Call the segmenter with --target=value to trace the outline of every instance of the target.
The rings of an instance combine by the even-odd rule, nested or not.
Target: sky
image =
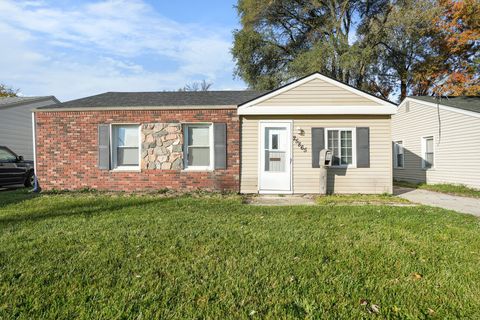
[[[195,81],[206,80],[213,83],[212,90],[245,89],[245,82],[233,77],[234,63],[230,51],[233,41],[232,31],[239,26],[234,0],[75,0],[0,0],[0,82],[14,88],[19,88],[21,94],[27,96],[54,95],[62,101],[74,99],[109,91],[152,91],[175,90]]]

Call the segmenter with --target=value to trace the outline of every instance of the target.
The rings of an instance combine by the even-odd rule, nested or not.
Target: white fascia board
[[[431,103],[433,102],[428,102],[411,97],[407,97],[402,101],[398,107],[399,110],[406,102],[413,102],[422,105],[435,108],[439,107],[443,110],[450,111],[466,115],[478,118],[480,118],[480,113],[475,112],[457,108],[452,107],[441,104]]]
[[[239,110],[252,107],[262,102],[272,98],[282,93],[290,90],[315,79],[319,79],[336,86],[368,99],[383,106],[391,106],[398,107],[395,104],[381,99],[345,84],[325,76],[319,73],[315,73],[300,80],[295,81],[290,84],[283,87],[279,89],[271,91],[271,92],[258,98],[239,106]]]
[[[238,110],[238,115],[343,115],[347,114],[352,115],[391,115],[396,114],[398,108],[394,105],[390,106],[380,106],[375,106],[260,106],[262,107],[256,106],[244,109],[240,108]]]

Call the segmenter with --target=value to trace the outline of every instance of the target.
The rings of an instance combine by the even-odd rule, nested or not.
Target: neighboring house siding
[[[33,148],[32,125],[32,110],[38,107],[50,105],[56,102],[52,100],[40,102],[0,108],[0,144],[8,147],[18,154],[23,156],[27,160],[33,160]]]
[[[84,188],[91,188],[101,190],[126,191],[153,191],[165,188],[181,190],[222,190],[239,191],[239,122],[235,109],[223,109],[211,110],[203,109],[201,110],[159,110],[113,111],[57,112],[37,112],[37,174],[41,186],[44,190],[59,189],[65,189],[76,190]],[[180,170],[144,169],[139,172],[117,172],[98,169],[98,125],[108,123],[137,123],[141,124],[158,123],[179,123],[213,122],[218,123],[227,123],[227,168],[210,171],[190,171]]]
[[[370,127],[370,168],[350,168],[346,169],[336,168],[328,168],[328,192],[343,193],[392,193],[391,125],[390,116],[270,116],[245,116],[241,118],[242,136],[242,149],[241,160],[242,160],[240,189],[242,193],[258,193],[258,177],[259,139],[260,135],[259,128],[259,121],[280,119],[293,120],[292,133],[297,136],[303,145],[307,148],[307,152],[302,151],[296,144],[292,144],[293,193],[319,193],[320,187],[319,168],[312,168],[311,137],[311,127],[336,128]],[[298,127],[304,130],[304,135],[300,136],[295,132]]]
[[[342,88],[319,79],[315,79],[280,94],[256,105],[261,106],[318,106],[365,106],[380,105],[371,100],[351,92]]]
[[[463,184],[480,189],[480,118],[475,117],[448,110],[439,109],[411,101],[408,113],[404,104],[400,107],[397,114],[392,119],[392,133],[393,141],[403,141],[405,165],[403,169],[394,168],[394,179],[402,181],[434,183],[450,183]],[[427,170],[422,169],[422,140],[424,136],[434,136],[435,160],[434,168]]]

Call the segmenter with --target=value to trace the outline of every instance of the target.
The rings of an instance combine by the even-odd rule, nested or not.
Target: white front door
[[[292,191],[291,184],[291,122],[260,122],[260,128],[261,132],[260,153],[259,184],[259,189],[260,193],[289,193]]]

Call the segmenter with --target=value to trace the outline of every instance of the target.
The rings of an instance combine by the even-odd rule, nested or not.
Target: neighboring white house
[[[53,96],[42,96],[38,97],[4,97],[0,98],[0,146],[6,146],[19,155],[23,155],[26,160],[33,160],[32,118],[32,110],[36,108],[61,103]]]
[[[397,114],[392,116],[393,160],[393,180],[413,182],[425,182],[430,184],[443,183],[463,184],[475,188],[480,188],[480,96],[472,97],[467,96],[438,98],[426,96],[408,97],[399,105]]]

